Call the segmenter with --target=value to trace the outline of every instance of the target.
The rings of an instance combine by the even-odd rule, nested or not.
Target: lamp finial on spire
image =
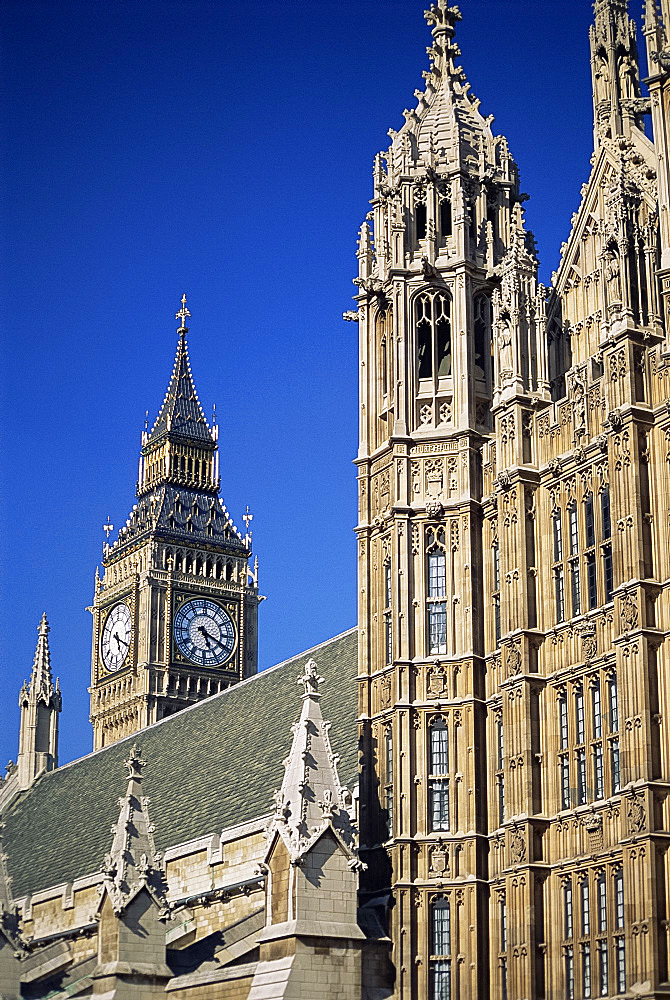
[[[178,332],[185,331],[187,330],[185,323],[186,318],[190,318],[191,314],[186,305],[187,299],[186,294],[184,293],[181,300],[182,307],[176,314],[175,318],[182,320]]]

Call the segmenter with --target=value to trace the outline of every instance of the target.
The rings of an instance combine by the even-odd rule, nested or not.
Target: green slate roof
[[[282,785],[284,759],[291,748],[291,726],[300,716],[302,689],[296,681],[307,658],[313,657],[325,682],[321,688],[323,715],[332,722],[330,735],[333,751],[341,757],[338,767],[341,782],[351,789],[357,780],[356,698],[357,630],[353,629],[121,741],[42,776],[33,787],[13,801],[5,813],[4,845],[14,898],[98,872],[111,843],[110,827],[118,819],[118,799],[127,787],[124,762],[133,743],[138,744],[147,763],[143,773],[143,791],[150,799],[149,810],[158,851],[270,813],[273,807],[272,793]]]

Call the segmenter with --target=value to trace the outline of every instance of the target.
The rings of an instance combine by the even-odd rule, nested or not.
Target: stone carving
[[[381,679],[379,687],[380,693],[380,703],[382,708],[387,708],[391,703],[391,690],[392,686],[390,677],[386,676]]]
[[[507,655],[506,659],[508,676],[513,676],[518,674],[521,672],[522,660],[522,655],[518,645],[514,644],[507,647]]]
[[[430,878],[438,878],[448,876],[449,872],[449,848],[440,841],[431,847],[429,858],[429,871],[428,873]]]
[[[448,693],[447,684],[447,669],[446,665],[438,662],[427,667],[427,697],[433,699],[441,697],[446,697]]]
[[[509,854],[512,864],[520,864],[524,862],[526,858],[526,846],[523,831],[520,827],[516,826],[511,829],[509,837]]]
[[[625,594],[620,600],[620,618],[623,631],[629,631],[637,627],[638,621],[638,611],[635,599],[632,594]]]
[[[642,797],[633,793],[629,801],[627,812],[629,831],[632,833],[638,833],[644,831],[646,824],[646,813]]]

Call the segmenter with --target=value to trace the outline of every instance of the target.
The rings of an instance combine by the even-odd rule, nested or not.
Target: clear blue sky
[[[355,624],[355,491],[357,330],[340,316],[352,304],[356,232],[369,206],[373,155],[388,146],[387,128],[398,128],[428,65],[423,3],[406,0],[246,0],[5,0],[0,8],[2,39],[2,293],[3,299],[1,573],[2,588],[0,762],[17,756],[18,688],[30,672],[41,612],[50,617],[52,662],[62,686],[61,761],[89,751],[88,695],[93,577],[108,514],[118,529],[133,505],[140,435],[146,408],[153,419],[167,386],[176,342],[174,313],[185,290],[192,315],[190,348],[197,389],[208,414],[215,402],[221,425],[223,497],[239,526],[246,503],[250,504],[264,602],[260,610],[260,664],[266,667]],[[587,1],[463,0],[458,38],[473,91],[510,141],[529,200],[526,217],[537,236],[545,281],[553,268],[590,165],[591,106],[587,35],[592,6]]]

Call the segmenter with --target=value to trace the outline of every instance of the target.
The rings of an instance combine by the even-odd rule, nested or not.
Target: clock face
[[[206,598],[198,598],[186,602],[177,611],[174,622],[174,636],[176,644],[183,655],[196,664],[212,667],[219,666],[231,657],[236,642],[235,629],[232,619],[220,605]]]
[[[131,612],[127,604],[122,602],[113,607],[106,619],[102,633],[101,645],[102,661],[107,670],[116,671],[122,666],[130,649],[131,633]]]

